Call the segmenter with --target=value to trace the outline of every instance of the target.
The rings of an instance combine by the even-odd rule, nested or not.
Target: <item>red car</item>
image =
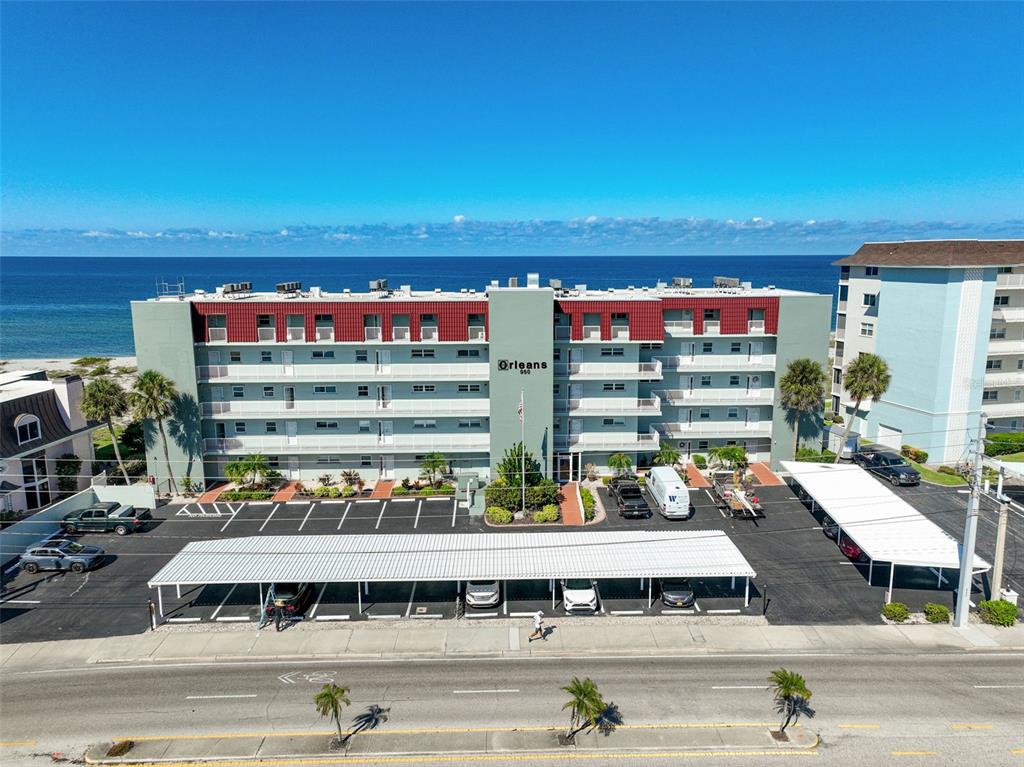
[[[848,539],[843,539],[838,545],[842,553],[849,558],[862,563],[868,562],[868,556],[854,543]]]

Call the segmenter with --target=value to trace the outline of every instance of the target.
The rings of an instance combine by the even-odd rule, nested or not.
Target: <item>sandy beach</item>
[[[89,357],[61,358],[16,358],[0,360],[0,373],[10,373],[18,371],[44,370],[50,377],[57,377],[57,374],[66,373],[76,374],[87,380],[102,374],[110,375],[127,388],[131,386],[136,372],[136,358],[132,356],[114,356],[97,355],[90,361]],[[75,364],[84,360],[89,360],[87,364]]]

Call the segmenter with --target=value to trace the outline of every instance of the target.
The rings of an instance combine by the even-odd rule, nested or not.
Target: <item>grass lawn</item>
[[[950,475],[937,472],[912,461],[908,461],[921,475],[922,480],[930,483],[947,486],[966,486],[966,481],[958,475]]]
[[[1024,462],[1024,451],[1020,452],[1007,455],[999,456],[997,460],[1012,462]]]
[[[109,432],[106,428],[102,428],[93,432],[93,441],[96,461],[114,461],[116,457],[110,437]],[[119,439],[123,431],[123,427],[119,427],[115,425],[115,431],[118,435]]]

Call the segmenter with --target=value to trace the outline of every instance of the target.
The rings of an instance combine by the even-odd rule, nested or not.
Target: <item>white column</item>
[[[745,607],[749,607],[749,592],[750,580],[749,576],[745,576]]]
[[[648,587],[648,609],[650,609],[652,605],[652,579],[649,578],[647,583]]]
[[[890,572],[889,585],[886,597],[886,604],[890,603],[892,598],[893,583],[894,577],[894,573],[895,563],[890,562]]]
[[[159,613],[161,617],[164,617],[163,603],[162,598],[162,587],[158,586],[157,588],[158,596],[158,603]]]
[[[937,587],[941,589],[942,581],[942,569],[943,568],[939,567],[937,573],[938,578],[937,579]]]
[[[731,589],[734,590],[735,590],[735,578],[734,574],[731,578]]]
[[[551,605],[551,610],[555,610],[556,598],[555,579],[549,579],[549,583],[551,592],[551,596],[552,600]]]
[[[869,585],[870,586],[872,582],[873,570],[873,559],[872,559],[870,560],[869,561],[869,577],[868,581]]]
[[[180,599],[181,597],[180,584],[175,584],[176,590],[176,598]]]
[[[262,583],[258,584],[259,593],[260,607],[261,611],[263,610],[264,602],[263,594]]]
[[[360,587],[362,584],[357,582],[357,593],[358,611],[361,616],[362,610],[362,592]]]

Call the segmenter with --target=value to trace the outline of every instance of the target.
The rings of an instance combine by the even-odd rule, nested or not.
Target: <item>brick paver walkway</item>
[[[199,497],[197,502],[201,504],[208,503],[212,503],[216,502],[222,493],[229,489],[231,483],[220,483],[206,491]]]
[[[375,499],[390,498],[392,489],[395,483],[393,480],[378,480],[375,485],[370,497],[370,498]]]
[[[758,483],[765,486],[778,486],[785,485],[785,482],[772,471],[770,469],[767,464],[761,462],[751,463],[749,469],[754,475]]]
[[[560,504],[562,521],[563,525],[580,526],[584,525],[584,515],[577,499],[577,486],[575,482],[569,482],[562,487],[562,493],[563,499]]]
[[[297,492],[299,483],[297,482],[291,481],[282,486],[274,495],[272,499],[275,502],[287,502],[291,500]]]
[[[686,472],[690,487],[697,488],[710,488],[710,484],[693,463],[687,463]]]

